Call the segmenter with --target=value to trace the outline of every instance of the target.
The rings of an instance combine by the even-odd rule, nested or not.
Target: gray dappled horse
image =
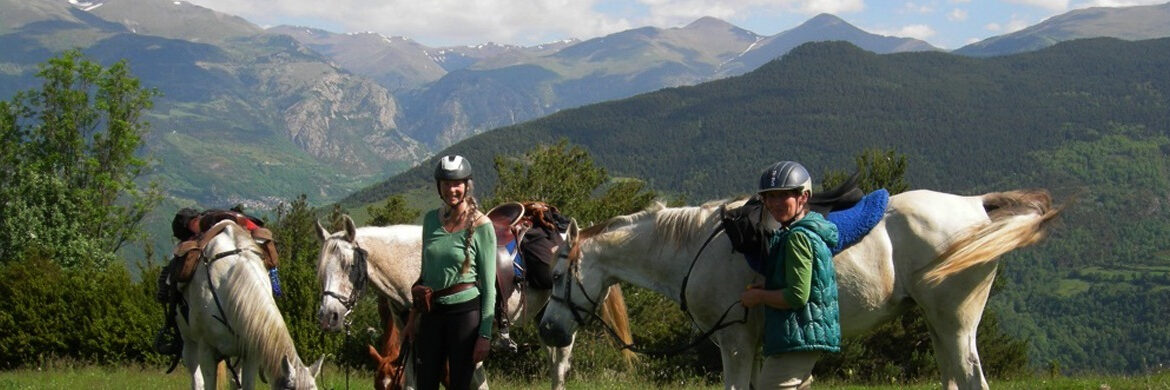
[[[190,281],[180,287],[183,299],[189,307],[188,317],[176,312],[176,320],[184,341],[182,354],[184,362],[192,375],[192,389],[216,389],[216,363],[231,357],[238,357],[241,372],[240,385],[246,389],[254,388],[257,374],[261,373],[273,389],[316,389],[315,377],[320,371],[323,357],[310,367],[306,367],[298,356],[282,316],[275,303],[271,282],[260,255],[260,249],[247,231],[233,222],[224,220],[208,231],[210,235],[204,239],[202,257]]]
[[[862,240],[834,257],[839,294],[840,322],[844,336],[857,336],[916,305],[923,307],[945,388],[979,389],[987,387],[976,348],[976,332],[995,274],[997,257],[1014,249],[1037,242],[1044,236],[1046,223],[1059,214],[1045,191],[1018,191],[967,196],[920,190],[893,195],[883,218]],[[594,304],[609,286],[622,281],[641,286],[678,300],[689,271],[685,297],[696,325],[703,331],[717,326],[725,310],[734,309],[745,286],[763,279],[745,264],[742,255],[732,251],[729,239],[714,239],[696,258],[705,239],[720,225],[720,207],[736,208],[745,201],[714,202],[698,207],[665,208],[660,204],[638,213],[611,219],[582,231],[572,260],[555,268],[553,296],[539,326],[542,339],[551,346],[569,342],[584,312],[595,310]],[[725,388],[749,389],[754,379],[763,325],[762,310],[755,308],[746,314],[747,323],[734,324],[713,333],[712,340],[721,347]]]

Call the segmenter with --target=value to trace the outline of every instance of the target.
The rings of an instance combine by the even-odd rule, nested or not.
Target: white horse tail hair
[[[602,318],[617,334],[623,343],[627,345],[632,345],[633,341],[632,334],[629,324],[628,312],[620,284],[614,284],[609,290],[601,309],[601,314]],[[628,347],[621,351],[626,362],[627,368],[633,369],[633,362],[637,356]]]
[[[1014,191],[989,193],[981,196],[984,208],[990,218],[989,222],[974,226],[967,232],[951,243],[947,249],[940,254],[934,268],[925,273],[924,280],[928,283],[936,285],[948,277],[974,266],[994,261],[1000,256],[1015,249],[1034,244],[1046,236],[1048,223],[1063,211],[1063,206],[1053,207],[1050,194],[1044,190],[1020,190]]]

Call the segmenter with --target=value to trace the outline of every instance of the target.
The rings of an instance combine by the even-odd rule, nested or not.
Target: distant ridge
[[[1110,37],[1128,40],[1138,40],[1170,37],[1170,2],[1159,5],[1107,8],[1099,7],[1076,10],[1050,18],[1040,23],[1013,33],[993,37],[956,49],[954,53],[963,55],[984,57],[1017,53],[1036,50],[1064,41],[1083,38]]]

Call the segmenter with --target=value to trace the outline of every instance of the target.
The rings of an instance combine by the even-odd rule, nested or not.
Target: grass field
[[[191,385],[182,366],[171,374],[164,374],[161,367],[107,367],[83,366],[79,367],[62,367],[43,370],[27,369],[0,371],[0,390],[23,389],[180,389]],[[1112,389],[1170,389],[1170,370],[1154,374],[1141,376],[1097,376],[1046,378],[1004,381],[991,380],[990,384],[993,389]],[[623,374],[583,379],[571,377],[567,387],[571,389],[634,389],[657,388],[684,389],[722,389],[721,384],[685,383],[659,384],[632,379]],[[905,383],[884,385],[864,384],[850,384],[831,381],[821,381],[814,384],[815,389],[938,389],[939,385],[932,383]],[[547,389],[549,385],[543,381],[508,381],[497,373],[489,373],[489,378],[496,378],[491,383],[492,389]],[[319,383],[322,389],[346,389],[346,374],[334,367],[327,367]],[[372,387],[372,378],[369,373],[351,372],[349,376],[349,389],[367,389]]]

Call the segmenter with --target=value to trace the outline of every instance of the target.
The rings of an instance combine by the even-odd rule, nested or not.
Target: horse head
[[[578,232],[575,221],[570,227],[566,241],[567,245],[564,251],[558,251],[558,260],[553,272],[553,289],[539,326],[539,331],[542,342],[547,345],[557,347],[564,347],[571,344],[577,327],[596,316],[595,312],[604,301],[608,292],[607,287],[612,284],[611,278],[605,276],[595,262],[585,261],[584,254],[591,240],[606,232],[604,224]]]
[[[282,357],[281,372],[281,376],[272,381],[272,389],[288,389],[311,390],[317,389],[315,379],[320,372],[324,357],[319,358],[311,367],[305,367],[298,357],[293,361],[287,356]]]
[[[355,239],[356,228],[352,219],[345,214],[345,230],[331,234],[318,221],[316,225],[317,237],[323,244],[317,266],[317,275],[323,290],[321,305],[318,311],[319,322],[322,329],[328,331],[339,331],[343,329],[345,318],[352,310],[369,279],[367,268],[367,252],[359,246]]]

